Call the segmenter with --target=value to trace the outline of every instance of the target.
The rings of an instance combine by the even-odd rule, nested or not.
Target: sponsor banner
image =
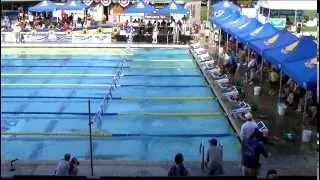
[[[72,35],[72,43],[111,43],[111,34],[96,34],[94,35]]]
[[[145,14],[144,19],[147,20],[162,20],[162,19],[166,20],[170,20],[170,15],[155,14]]]

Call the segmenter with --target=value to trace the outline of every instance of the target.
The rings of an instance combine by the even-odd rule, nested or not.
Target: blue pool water
[[[91,99],[91,111],[93,115],[100,106],[120,63],[124,57],[129,58],[120,80],[120,86],[114,90],[113,99],[109,105],[107,114],[103,116],[102,120],[93,124],[93,131],[112,134],[112,137],[93,137],[93,151],[94,159],[159,160],[171,160],[176,152],[180,152],[184,154],[186,160],[200,160],[199,147],[201,141],[207,141],[214,136],[224,145],[224,160],[239,160],[239,143],[234,131],[230,126],[210,88],[192,58],[187,49],[142,48],[132,49],[129,55],[122,49],[91,49],[86,52],[76,48],[62,49],[57,48],[45,49],[2,49],[1,66],[1,133],[19,133],[15,136],[9,135],[1,135],[1,159],[50,160],[60,159],[66,151],[82,159],[88,159],[90,154],[89,147],[89,138],[81,136],[48,136],[44,134],[69,132],[75,134],[88,132],[88,99]],[[43,136],[30,136],[30,133],[43,133]]]

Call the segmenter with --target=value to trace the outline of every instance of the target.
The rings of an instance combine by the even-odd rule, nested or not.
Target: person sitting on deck
[[[67,152],[64,156],[64,159],[60,160],[57,167],[55,171],[55,175],[60,176],[68,176],[69,174],[70,163],[69,162],[71,155],[68,153]]]
[[[175,162],[176,164],[171,167],[169,172],[168,175],[169,176],[190,176],[190,174],[188,170],[184,167],[183,160],[184,162],[183,155],[181,153],[177,153],[175,157]]]

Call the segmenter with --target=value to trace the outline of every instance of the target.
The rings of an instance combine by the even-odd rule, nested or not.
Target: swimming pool
[[[93,138],[93,153],[94,159],[139,160],[171,160],[176,152],[180,152],[184,154],[186,160],[200,160],[199,148],[200,142],[215,137],[224,145],[224,160],[239,160],[239,142],[235,134],[211,90],[187,49],[159,48],[133,48],[128,52],[120,48],[1,48],[1,59],[1,144],[1,159],[50,160],[60,159],[66,151],[82,159],[90,159],[89,138],[77,135],[88,131],[88,98],[91,102],[91,114],[97,111],[121,61],[125,56],[128,60],[120,80],[120,86],[114,90],[112,99],[107,112],[103,117],[99,125],[94,124],[94,133],[103,132],[111,136]],[[54,133],[69,133],[75,136],[64,135],[47,136]],[[31,136],[32,133],[40,133],[42,136]],[[3,133],[17,133],[14,135],[3,135]]]

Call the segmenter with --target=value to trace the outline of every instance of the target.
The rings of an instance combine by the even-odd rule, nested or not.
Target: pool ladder
[[[200,159],[201,157],[200,162],[201,170],[203,170],[204,172],[205,168],[205,145],[206,145],[204,140],[201,140],[201,142],[199,147]]]

